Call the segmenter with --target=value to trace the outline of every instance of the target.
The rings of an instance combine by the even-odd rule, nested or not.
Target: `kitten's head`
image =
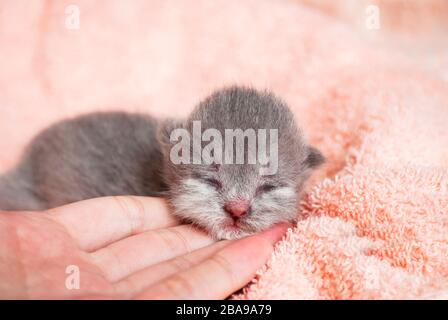
[[[182,219],[193,223],[207,230],[217,239],[235,239],[252,234],[269,227],[278,222],[293,221],[296,217],[300,192],[312,169],[325,160],[318,150],[305,144],[301,134],[295,123],[293,115],[285,104],[272,94],[247,88],[232,87],[214,93],[199,104],[186,121],[166,121],[160,131],[160,139],[165,159],[165,176],[175,214]],[[265,144],[268,162],[260,163],[260,140],[264,137]],[[244,150],[238,154],[238,132],[234,129],[241,129]],[[188,133],[190,139],[187,148],[181,149],[179,143],[186,140],[182,133]],[[211,149],[211,142],[219,142],[217,135],[221,135],[222,155],[219,151],[218,143]],[[205,154],[220,160],[210,164],[203,158]],[[207,129],[214,129],[215,135],[206,134]],[[184,163],[179,163],[179,158],[172,159],[179,155],[183,157]],[[266,135],[259,135],[260,129],[266,129]],[[237,133],[232,137],[228,138],[229,132]],[[195,148],[194,139],[199,141]],[[241,154],[240,163],[236,160]]]

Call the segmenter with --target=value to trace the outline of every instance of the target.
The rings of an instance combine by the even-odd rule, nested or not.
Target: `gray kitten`
[[[213,93],[197,106],[187,119],[158,121],[146,115],[116,112],[96,113],[57,123],[38,135],[28,147],[19,165],[0,179],[0,210],[40,210],[95,197],[119,195],[162,196],[168,199],[177,217],[205,229],[217,239],[236,239],[262,230],[278,222],[295,220],[300,192],[312,169],[325,161],[319,150],[307,145],[295,123],[293,115],[284,102],[270,93],[242,87],[231,87]],[[225,162],[217,164],[174,164],[171,160],[171,151],[176,142],[170,137],[174,129],[183,129],[192,134],[192,122],[201,120],[202,131],[213,127],[225,136],[225,129],[278,129],[278,171],[271,175],[260,175],[260,163],[229,164]],[[258,149],[244,148],[244,160]]]

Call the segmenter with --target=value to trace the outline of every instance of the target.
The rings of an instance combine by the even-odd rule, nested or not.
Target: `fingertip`
[[[287,223],[279,223],[260,233],[260,237],[261,236],[266,239],[272,244],[274,244],[281,240],[286,233],[288,229],[292,227],[292,225]]]

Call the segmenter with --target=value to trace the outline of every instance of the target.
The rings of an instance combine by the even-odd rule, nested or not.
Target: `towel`
[[[239,298],[262,299],[399,299],[448,297],[448,283],[448,102],[445,89],[418,77],[392,77],[387,71],[384,75],[356,77],[339,83],[331,90],[327,90],[329,96],[313,105],[313,110],[319,110],[314,116],[319,118],[320,144],[329,156],[329,163],[323,178],[314,185],[303,200],[299,223],[277,247],[273,257]],[[364,79],[361,84],[354,79]]]
[[[448,57],[448,3],[444,0],[347,0],[331,1],[309,0],[213,0],[181,1],[146,0],[52,1],[3,0],[0,5],[0,137],[0,174],[16,164],[24,147],[36,133],[57,120],[83,113],[104,110],[143,111],[161,117],[187,115],[198,101],[217,88],[234,83],[273,90],[290,105],[308,140],[325,154],[328,163],[312,175],[298,211],[298,222],[278,244],[272,257],[243,291],[232,297],[236,299],[447,299],[448,295]]]

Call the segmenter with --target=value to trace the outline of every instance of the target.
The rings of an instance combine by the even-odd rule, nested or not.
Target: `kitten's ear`
[[[167,146],[171,145],[172,143],[170,139],[171,134],[174,129],[181,128],[183,127],[181,121],[176,119],[165,119],[160,122],[158,129],[157,136],[159,141],[162,145]]]
[[[305,167],[310,168],[314,168],[324,163],[325,162],[325,158],[319,150],[314,147],[308,145],[307,150],[307,156],[304,162]]]

